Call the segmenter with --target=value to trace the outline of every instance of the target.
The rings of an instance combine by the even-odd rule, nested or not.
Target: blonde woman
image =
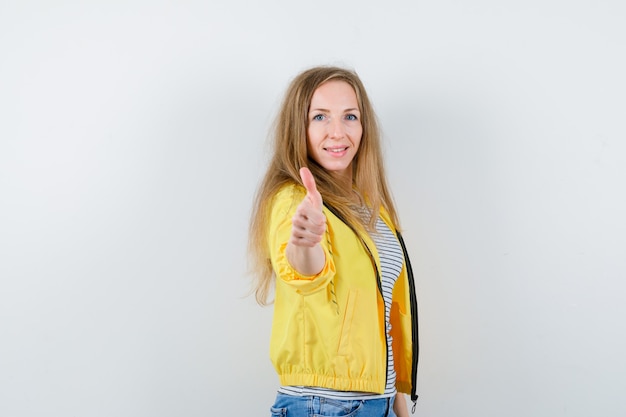
[[[288,87],[276,124],[272,159],[257,194],[250,226],[250,247],[256,278],[256,300],[264,306],[273,298],[274,310],[270,348],[270,356],[281,383],[270,415],[295,417],[324,416],[409,416],[403,392],[416,404],[416,372],[418,355],[417,308],[411,265],[399,230],[399,223],[385,175],[376,118],[362,83],[354,71],[333,67],[316,67],[299,74]]]

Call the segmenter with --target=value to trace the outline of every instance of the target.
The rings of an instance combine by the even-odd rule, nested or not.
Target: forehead
[[[344,105],[348,105],[352,107],[357,107],[358,102],[355,90],[350,84],[342,80],[330,80],[320,85],[314,92],[311,99],[311,107],[319,103],[334,104],[338,106]]]

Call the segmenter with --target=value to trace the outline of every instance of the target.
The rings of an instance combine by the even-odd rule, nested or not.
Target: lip
[[[326,153],[333,157],[338,158],[342,157],[346,155],[349,148],[348,146],[335,146],[331,147],[327,147],[323,148]]]

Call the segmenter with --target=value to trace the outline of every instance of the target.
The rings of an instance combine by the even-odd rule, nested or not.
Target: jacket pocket
[[[338,356],[345,356],[349,354],[350,350],[350,339],[351,331],[355,308],[358,296],[358,290],[350,290],[348,294],[341,330],[339,343],[337,352]]]

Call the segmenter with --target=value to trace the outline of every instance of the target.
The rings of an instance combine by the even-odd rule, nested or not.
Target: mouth
[[[332,153],[336,153],[338,154],[344,152],[348,150],[348,147],[344,147],[346,146],[342,147],[332,147],[324,148],[324,150]]]

